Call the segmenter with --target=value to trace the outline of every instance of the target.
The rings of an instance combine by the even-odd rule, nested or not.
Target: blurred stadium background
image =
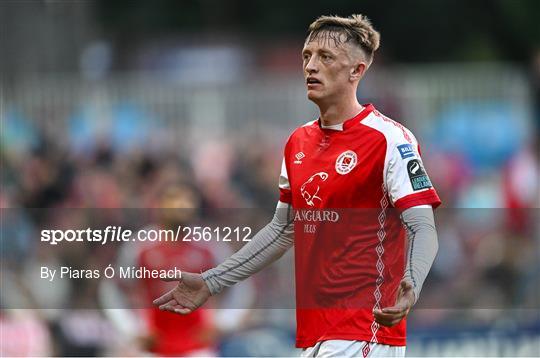
[[[422,145],[426,166],[444,204],[437,218],[440,243],[439,254],[418,306],[409,320],[409,356],[540,356],[540,239],[539,228],[540,28],[537,21],[540,2],[523,0],[379,2],[332,1],[332,7],[307,1],[63,1],[5,1],[0,2],[1,50],[1,131],[0,135],[2,232],[1,238],[2,272],[0,351],[1,355],[114,355],[143,354],[148,342],[124,326],[141,313],[111,312],[98,289],[84,290],[88,302],[73,304],[82,294],[76,280],[45,287],[36,273],[41,264],[83,266],[99,255],[110,261],[119,259],[121,247],[109,247],[106,253],[85,246],[38,249],[40,221],[31,208],[49,209],[47,219],[68,227],[84,225],[88,211],[68,208],[146,209],[159,207],[160,188],[172,182],[192,182],[205,208],[250,208],[262,222],[269,219],[278,198],[277,183],[283,145],[292,129],[316,117],[316,107],[306,99],[301,70],[300,52],[308,24],[319,15],[366,13],[383,36],[374,65],[360,85],[359,97],[412,129]],[[295,316],[287,309],[261,309],[257,304],[271,285],[273,297],[291,296],[292,263],[290,254],[283,261],[255,277],[251,285],[238,288],[249,310],[227,311],[210,319],[218,333],[210,340],[216,354],[232,356],[292,355]]]

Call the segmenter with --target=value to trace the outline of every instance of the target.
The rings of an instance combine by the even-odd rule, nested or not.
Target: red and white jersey
[[[295,217],[295,262],[297,317],[297,347],[310,347],[319,341],[333,339],[360,340],[400,346],[406,343],[406,321],[391,328],[380,326],[373,321],[372,308],[383,308],[394,304],[399,283],[403,276],[406,259],[405,231],[399,217],[399,211],[415,206],[428,204],[437,207],[441,202],[423,166],[417,141],[409,130],[378,112],[372,105],[366,105],[358,115],[344,122],[339,130],[322,128],[319,120],[312,121],[294,131],[286,144],[280,180],[280,201],[292,205]]]
[[[188,355],[199,350],[214,348],[214,342],[210,338],[214,329],[213,313],[211,309],[200,309],[188,315],[181,315],[171,314],[155,307],[145,310],[146,323],[154,340],[151,351],[160,356]],[[178,268],[190,272],[197,272],[211,268],[215,263],[215,257],[209,249],[197,242],[185,242],[152,242],[142,247],[136,258],[138,267],[144,267],[150,270],[168,270]],[[153,278],[146,278],[140,281],[142,290],[150,308],[152,300],[173,288],[178,283],[166,282]]]

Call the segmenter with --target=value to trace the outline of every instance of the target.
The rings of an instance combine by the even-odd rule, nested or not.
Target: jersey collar
[[[370,103],[363,105],[363,109],[355,116],[339,124],[327,126],[323,126],[319,117],[318,121],[320,129],[327,130],[344,131],[350,128],[359,123],[372,112],[376,108]]]

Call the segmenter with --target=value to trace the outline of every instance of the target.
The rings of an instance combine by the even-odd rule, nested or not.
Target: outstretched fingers
[[[159,306],[164,304],[168,302],[173,299],[174,299],[173,292],[175,290],[171,290],[153,301],[153,305]]]
[[[175,289],[173,289],[160,297],[154,300],[153,303],[154,305],[159,306],[164,304],[172,299],[174,299],[173,292],[174,294]],[[177,281],[182,282],[182,272],[178,270],[177,273],[175,270],[175,275],[161,278],[161,280],[165,281],[166,282]]]
[[[194,311],[192,310],[194,309],[185,306],[177,302],[178,301],[174,299],[158,307],[162,311],[166,311],[178,314],[188,314]]]
[[[177,303],[176,299],[172,299],[167,302],[163,304],[159,305],[159,309],[162,310],[167,310],[167,308],[172,307],[178,305],[178,301]]]
[[[174,276],[163,278],[164,281],[178,281],[178,285],[173,289],[153,301],[153,304],[163,311],[167,311],[178,314],[188,314],[194,311],[202,305],[203,305],[210,295],[208,288],[200,276],[192,273],[187,273],[184,276],[180,271],[176,271]]]

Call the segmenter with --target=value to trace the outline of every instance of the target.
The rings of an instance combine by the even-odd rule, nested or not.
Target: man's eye
[[[330,60],[331,58],[331,56],[327,55],[323,55],[321,56],[324,61]]]
[[[310,56],[306,54],[304,56],[303,54],[303,59],[304,61],[309,60]]]

